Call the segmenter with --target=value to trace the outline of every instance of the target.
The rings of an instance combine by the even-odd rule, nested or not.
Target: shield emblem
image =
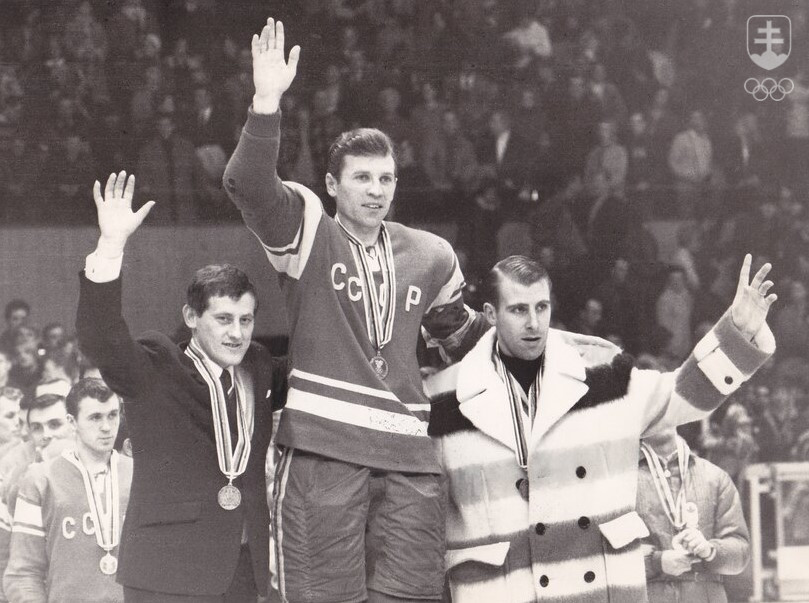
[[[768,70],[772,70],[782,65],[787,59],[791,52],[791,22],[788,16],[782,15],[755,15],[750,17],[747,22],[747,52],[752,61],[761,68]]]

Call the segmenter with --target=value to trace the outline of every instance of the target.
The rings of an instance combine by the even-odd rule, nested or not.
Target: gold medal
[[[106,575],[113,575],[117,572],[118,562],[116,557],[115,557],[108,552],[99,560],[99,567],[102,573]]]
[[[220,489],[218,493],[218,502],[221,508],[229,511],[238,508],[241,502],[242,497],[239,489],[231,484],[227,484]]]
[[[373,369],[377,375],[380,379],[385,379],[388,374],[389,368],[386,360],[379,353],[370,359],[370,363]]]

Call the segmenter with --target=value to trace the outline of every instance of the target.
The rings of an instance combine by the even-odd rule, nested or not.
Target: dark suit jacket
[[[132,339],[121,313],[121,279],[99,285],[81,275],[77,328],[81,349],[99,368],[107,384],[124,399],[134,458],[134,476],[121,539],[118,580],[122,585],[158,592],[197,595],[212,595],[225,592],[236,569],[245,524],[258,591],[266,594],[268,585],[269,514],[266,495],[265,461],[272,428],[271,411],[283,404],[286,365],[257,344],[251,344],[241,366],[252,374],[255,394],[255,417],[251,451],[246,472],[233,483],[242,491],[242,503],[236,510],[226,511],[218,506],[217,492],[227,481],[219,469],[208,388],[182,348],[161,333],[149,332],[137,340]]]

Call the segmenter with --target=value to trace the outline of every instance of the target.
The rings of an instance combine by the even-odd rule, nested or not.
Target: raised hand
[[[764,264],[750,282],[750,270],[752,262],[752,255],[746,254],[740,273],[735,296],[730,309],[733,322],[746,338],[751,339],[759,330],[765,321],[771,305],[777,300],[777,295],[773,293],[767,294],[774,282],[765,279],[772,267],[769,263]]]
[[[285,40],[283,22],[275,22],[273,18],[269,18],[260,35],[254,34],[252,39],[253,77],[255,89],[255,95],[253,101],[253,110],[258,113],[275,113],[278,109],[281,97],[291,84],[296,75],[300,52],[300,46],[294,46],[289,53],[289,60],[285,60],[284,49]]]
[[[104,251],[106,255],[120,255],[129,237],[141,224],[156,202],[149,201],[136,211],[131,210],[135,184],[135,176],[131,174],[127,180],[126,171],[122,171],[118,174],[112,173],[107,180],[103,197],[101,193],[101,185],[99,181],[95,182],[93,191],[101,236],[99,242],[99,250]]]

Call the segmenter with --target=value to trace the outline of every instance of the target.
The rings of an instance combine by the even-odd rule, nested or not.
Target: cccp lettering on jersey
[[[331,280],[334,290],[339,291],[345,290],[348,297],[352,302],[360,301],[363,297],[362,280],[357,276],[348,276],[348,270],[345,264],[338,262],[331,267]],[[405,311],[410,312],[411,308],[420,305],[422,294],[421,288],[411,285],[409,285],[405,302]],[[378,298],[380,304],[384,305],[386,301],[385,297],[388,293],[381,283]]]
[[[63,537],[66,539],[72,539],[76,536],[77,530],[77,522],[72,516],[65,516],[63,519],[61,524]],[[81,522],[81,529],[85,535],[91,536],[95,534],[95,525],[92,516],[90,512],[86,512],[82,515]]]

